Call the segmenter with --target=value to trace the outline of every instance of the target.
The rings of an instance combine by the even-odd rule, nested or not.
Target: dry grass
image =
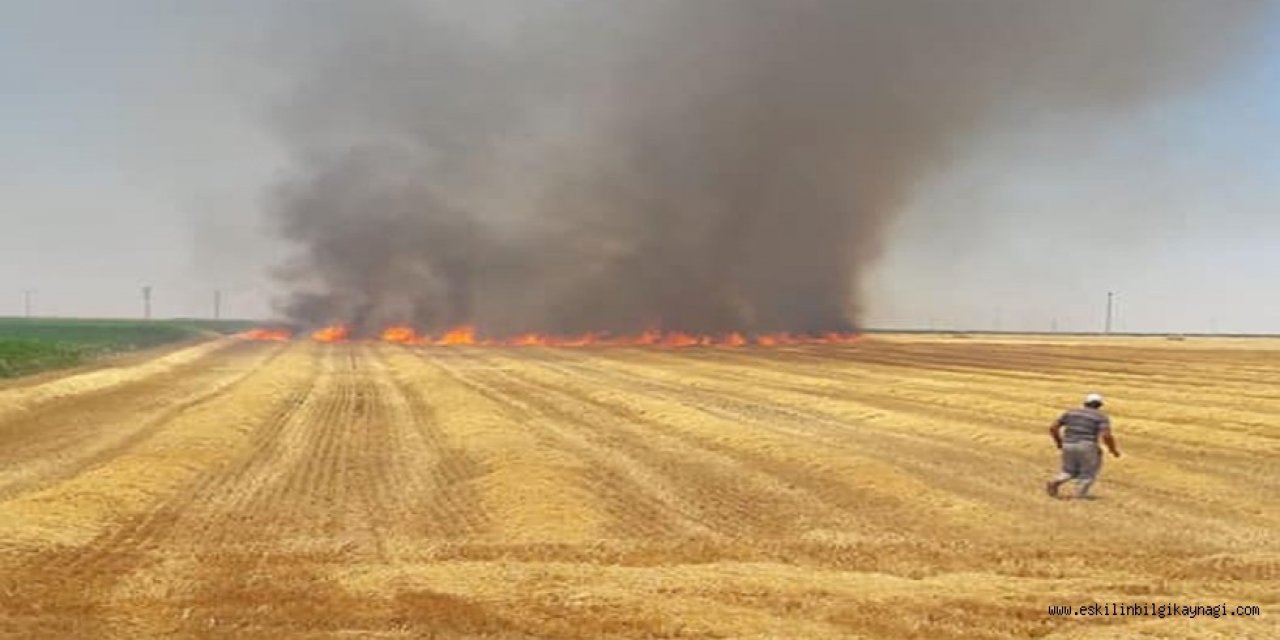
[[[1280,595],[1280,416],[1280,340],[947,338],[881,337],[850,347],[658,350],[414,349],[384,345],[248,344],[181,352],[154,363],[0,390],[0,636],[26,637],[780,637],[1276,637]],[[1091,388],[1108,394],[1124,459],[1108,459],[1093,502],[1050,500],[1040,489],[1056,463],[1044,426]],[[1050,618],[1049,604],[1154,601],[1263,605],[1260,618]]]

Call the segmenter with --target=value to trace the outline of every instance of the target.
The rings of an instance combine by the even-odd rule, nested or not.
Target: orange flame
[[[255,341],[287,341],[291,339],[292,334],[289,330],[281,329],[255,328],[239,334],[244,339]]]
[[[589,346],[597,342],[597,335],[592,333],[588,333],[578,336],[570,337],[556,341],[552,341],[552,346],[578,347]]]
[[[681,332],[672,332],[663,336],[660,343],[664,346],[679,347],[691,346],[700,344],[699,337],[689,334]]]
[[[824,343],[833,344],[853,344],[858,342],[863,338],[863,334],[851,333],[840,333],[830,332],[823,335]]]
[[[658,344],[662,341],[662,334],[655,330],[648,330],[633,338],[624,338],[620,340],[623,345],[648,346]]]
[[[346,340],[349,334],[349,328],[343,325],[334,325],[325,327],[312,332],[311,337],[313,340],[324,343],[341,342]]]
[[[549,337],[534,333],[525,333],[512,338],[507,342],[512,346],[547,346],[549,343]]]
[[[380,335],[381,340],[392,343],[403,344],[422,344],[428,340],[424,337],[419,335],[412,327],[400,325],[389,327],[383,330]]]
[[[474,327],[468,325],[455,328],[447,332],[439,339],[434,342],[435,345],[443,346],[464,345],[472,345],[476,344],[475,333]]]
[[[671,331],[648,330],[637,334],[614,336],[598,333],[586,333],[574,336],[567,336],[529,332],[504,338],[478,337],[476,327],[469,325],[455,327],[437,338],[421,334],[408,325],[396,325],[385,328],[378,337],[384,342],[408,345],[455,346],[538,347],[640,347],[655,346],[671,348],[703,347],[742,348],[753,344],[759,347],[810,345],[836,345],[853,344],[862,338],[861,334],[831,332],[820,335],[804,335],[784,333],[749,335],[739,332],[716,335]],[[316,340],[327,342],[341,341],[347,338],[348,334],[346,327],[336,326],[317,331],[313,336]]]

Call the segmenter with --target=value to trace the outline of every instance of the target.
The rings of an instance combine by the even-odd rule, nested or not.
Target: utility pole
[[[152,286],[142,286],[142,292],[144,304],[144,319],[151,319],[151,302]]]
[[[1112,334],[1112,323],[1114,299],[1115,293],[1108,290],[1107,297],[1105,327],[1105,334]]]
[[[1056,317],[1051,320],[1051,333],[1058,333],[1058,320]]]
[[[23,292],[24,317],[29,318],[32,316],[32,298],[36,291],[32,289],[25,289]]]
[[[221,313],[221,290],[215,290],[213,296],[213,316],[214,320],[219,320]]]

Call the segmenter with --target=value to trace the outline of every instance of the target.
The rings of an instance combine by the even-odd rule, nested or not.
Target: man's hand
[[[1114,457],[1119,458],[1120,454],[1114,438],[1108,429],[1101,434],[1101,440],[1107,447]]]

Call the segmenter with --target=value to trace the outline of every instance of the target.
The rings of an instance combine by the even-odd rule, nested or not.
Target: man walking
[[[1111,429],[1109,417],[1101,411],[1103,400],[1101,394],[1091,393],[1086,396],[1083,408],[1069,409],[1050,426],[1049,431],[1056,445],[1061,451],[1062,471],[1045,485],[1050,496],[1057,497],[1060,485],[1072,479],[1078,480],[1076,498],[1085,498],[1097,475],[1101,462],[1101,451],[1098,442],[1102,441],[1113,456],[1120,457]]]

